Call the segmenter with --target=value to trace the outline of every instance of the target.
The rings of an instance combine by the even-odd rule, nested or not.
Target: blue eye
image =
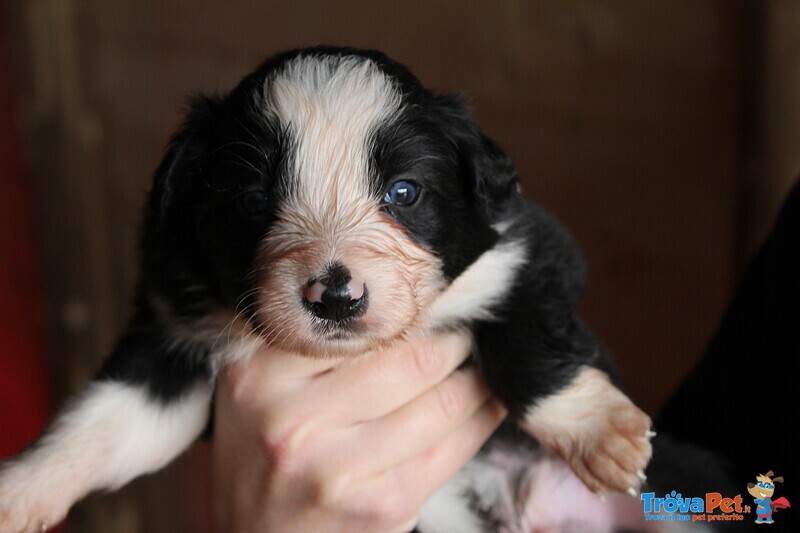
[[[238,207],[242,214],[248,217],[258,217],[263,215],[269,210],[269,201],[264,191],[254,190],[244,192],[238,195],[237,200]]]
[[[418,199],[421,188],[417,183],[410,181],[400,180],[391,185],[384,198],[384,202],[392,205],[401,206],[409,206],[414,204]]]

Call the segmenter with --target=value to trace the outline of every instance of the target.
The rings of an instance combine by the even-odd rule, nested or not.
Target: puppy
[[[460,98],[428,92],[408,70],[379,52],[315,47],[272,57],[224,98],[197,98],[156,172],[144,219],[141,271],[133,318],[97,376],[25,452],[5,463],[0,474],[0,533],[37,531],[62,520],[73,503],[91,491],[116,489],[138,476],[162,468],[195,441],[207,425],[216,372],[229,361],[247,356],[269,343],[311,357],[346,357],[399,342],[412,333],[439,328],[469,328],[475,339],[475,359],[494,393],[505,403],[516,426],[499,431],[480,456],[424,507],[418,527],[422,532],[466,532],[521,527],[519,473],[548,457],[559,457],[592,492],[636,491],[651,454],[649,418],[612,384],[602,346],[574,312],[584,284],[585,264],[561,226],[535,203],[522,198],[513,164],[503,151],[479,130]]]

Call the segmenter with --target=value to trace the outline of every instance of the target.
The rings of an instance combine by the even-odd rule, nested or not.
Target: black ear
[[[491,212],[499,209],[509,200],[519,195],[518,176],[511,158],[491,139],[478,127],[462,97],[458,95],[445,95],[438,98],[447,125],[448,135],[459,151],[462,165],[466,168],[470,185],[478,201]]]
[[[192,193],[196,188],[191,183],[202,177],[202,164],[214,141],[213,123],[218,105],[215,101],[207,98],[193,98],[183,124],[178,132],[172,137],[162,161],[156,169],[152,188],[149,194],[140,241],[144,275],[160,272],[155,278],[164,281],[180,269],[170,264],[170,272],[161,272],[165,258],[188,257],[194,240],[195,226]]]
[[[519,194],[520,191],[516,169],[510,157],[491,139],[483,133],[478,130],[477,150],[473,157],[473,163],[476,180],[476,195],[491,209],[496,209],[503,205],[509,199]]]
[[[149,217],[155,226],[161,226],[167,217],[169,208],[187,186],[187,182],[200,173],[200,166],[203,155],[207,153],[213,143],[214,125],[220,102],[209,97],[195,96],[190,99],[187,113],[181,128],[170,140],[165,155],[155,172],[153,186],[150,193]]]

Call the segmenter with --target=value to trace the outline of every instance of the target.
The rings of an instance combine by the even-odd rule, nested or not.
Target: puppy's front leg
[[[141,373],[146,362],[157,363],[152,368],[173,366],[180,373],[180,364],[168,360],[168,354],[163,352],[151,353],[145,360],[126,351],[122,357],[118,352],[111,360],[103,377],[94,381],[49,427],[40,439],[19,455],[0,466],[0,533],[26,533],[42,530],[61,521],[75,502],[93,490],[116,489],[138,476],[163,467],[193,442],[207,425],[212,387],[209,378],[182,379],[170,384],[168,396],[159,380],[169,380],[176,376]]]
[[[611,382],[607,373],[600,369],[599,346],[577,321],[564,331],[565,336],[560,338],[549,335],[547,331],[513,330],[498,324],[487,325],[478,337],[482,365],[492,388],[504,401],[521,426],[552,453],[562,458],[591,490],[599,493],[619,491],[636,492],[644,479],[644,471],[653,452],[649,441],[651,419]]]
[[[540,441],[547,449],[567,462],[582,481],[592,490],[601,493],[608,491],[626,491],[635,496],[644,478],[644,471],[649,461],[652,451],[650,443],[650,418],[632,403],[630,399],[611,383],[607,374],[596,368],[584,365],[564,389],[533,404],[520,421],[521,426]]]

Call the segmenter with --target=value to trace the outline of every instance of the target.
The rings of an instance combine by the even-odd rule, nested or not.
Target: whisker
[[[246,299],[256,293],[260,289],[256,287],[247,291],[238,298],[234,308],[234,312],[235,314],[233,318],[226,326],[222,328],[212,344],[211,351],[213,352],[220,338],[227,330],[228,334],[227,343],[230,344],[230,332],[236,320],[249,310],[249,309],[253,304],[251,303],[242,310],[238,310],[240,305],[246,301]]]

